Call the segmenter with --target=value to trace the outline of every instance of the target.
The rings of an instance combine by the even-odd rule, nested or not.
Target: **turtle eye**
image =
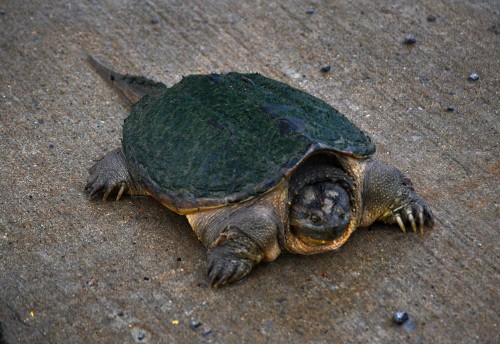
[[[313,213],[310,217],[310,218],[313,223],[317,223],[320,222],[321,218],[318,216],[314,214]]]

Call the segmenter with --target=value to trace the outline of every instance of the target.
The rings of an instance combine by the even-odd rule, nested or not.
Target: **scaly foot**
[[[405,233],[406,231],[405,223],[410,225],[414,232],[417,232],[417,224],[422,235],[424,231],[424,226],[432,227],[434,224],[434,217],[429,205],[428,205],[426,201],[421,198],[413,192],[412,192],[409,203],[395,208],[388,213],[384,219],[384,222],[389,223],[397,223],[402,231]]]
[[[131,180],[125,164],[125,158],[120,147],[108,153],[89,169],[89,175],[85,189],[89,194],[90,198],[92,198],[99,193],[103,193],[103,200],[106,200],[111,194],[116,192],[116,200],[118,201],[124,193],[129,192],[131,187],[133,187],[133,183]]]
[[[254,241],[234,226],[229,226],[222,232],[212,248],[209,249],[207,258],[208,272],[211,287],[217,288],[226,284],[240,280],[250,272],[254,265],[261,261],[264,255],[262,251]]]

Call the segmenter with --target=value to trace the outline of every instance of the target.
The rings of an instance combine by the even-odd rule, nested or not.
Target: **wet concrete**
[[[260,1],[250,4],[237,1],[43,1],[9,0],[0,2],[0,195],[0,343],[191,343],[280,342],[351,343],[490,343],[499,342],[498,261],[499,109],[500,7],[497,1],[356,1]],[[372,137],[378,148],[377,157],[405,171],[435,210],[436,228],[423,235],[403,234],[396,228],[380,225],[357,231],[340,251],[313,256],[284,255],[275,262],[258,267],[241,283],[218,290],[208,289],[205,267],[205,251],[183,217],[170,213],[150,199],[128,198],[119,202],[90,202],[83,191],[88,167],[102,154],[120,143],[121,127],[128,107],[85,63],[86,52],[102,57],[119,70],[153,77],[171,85],[184,75],[203,72],[256,71],[307,91],[335,106]],[[407,312],[409,320],[398,326],[393,318],[398,310]],[[404,44],[408,34],[416,38],[414,43]],[[476,82],[468,79],[473,72],[480,76]]]

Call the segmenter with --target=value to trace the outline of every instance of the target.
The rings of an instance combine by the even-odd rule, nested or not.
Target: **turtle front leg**
[[[254,265],[258,264],[264,257],[263,251],[252,238],[245,234],[242,230],[235,226],[227,226],[219,235],[217,239],[209,250],[207,256],[207,268],[208,276],[211,282],[211,286],[216,288],[229,283],[240,280],[250,272]]]
[[[405,224],[408,224],[417,233],[417,225],[422,234],[425,226],[433,227],[434,219],[431,208],[426,201],[416,194],[411,180],[398,170],[394,168],[381,163],[375,160],[371,160],[367,164],[365,169],[363,185],[363,214],[361,226],[367,226],[376,221],[380,221],[390,224],[398,224],[402,231],[406,233],[406,228]]]
[[[282,230],[283,222],[269,195],[258,200],[234,205],[187,215],[188,220],[198,237],[208,249],[207,258],[208,275],[211,287],[219,287],[239,280],[246,276],[255,265],[263,261],[271,261],[277,258],[281,252],[278,240],[278,231]]]
[[[110,195],[116,192],[116,199],[117,201],[126,193],[133,195],[139,195],[144,194],[131,177],[128,171],[126,164],[125,157],[121,148],[116,148],[105,155],[89,169],[89,175],[85,189],[89,194],[91,199],[98,194],[103,193],[103,200],[107,200]]]

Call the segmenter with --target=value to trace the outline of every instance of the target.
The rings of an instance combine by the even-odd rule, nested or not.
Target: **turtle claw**
[[[432,211],[426,202],[418,196],[414,196],[410,204],[396,209],[392,211],[392,216],[391,214],[386,222],[391,223],[397,223],[402,231],[406,233],[405,223],[410,225],[414,233],[416,233],[418,228],[421,234],[425,233],[424,232],[424,227],[427,226],[432,227],[434,223]]]
[[[412,227],[414,233],[418,232],[417,231],[415,220],[412,214],[413,213],[408,213],[408,215],[407,213],[408,219]]]
[[[103,193],[103,200],[106,201],[110,196],[116,192],[116,201],[120,200],[124,193],[131,191],[129,186],[133,186],[127,170],[125,164],[124,158],[121,149],[117,149],[108,153],[93,165],[89,170],[89,175],[85,189],[89,194],[89,198],[93,198],[97,195]]]
[[[119,201],[121,198],[123,194],[126,190],[126,185],[122,184],[116,197],[116,201]]]
[[[111,193],[115,188],[115,186],[113,183],[112,185],[104,188],[105,191],[103,195],[103,201],[107,201],[108,198]]]
[[[115,182],[110,185],[105,187],[105,191],[103,197],[103,201],[107,201],[108,197],[119,187],[120,187],[115,200],[119,201],[121,197],[126,190],[127,188],[125,183],[123,182]]]
[[[103,198],[102,196],[103,201],[107,201],[110,195],[114,193],[118,189],[116,200],[117,202],[127,190],[127,186],[125,182],[121,181],[110,181],[100,176],[95,176],[95,177],[91,175],[85,189],[89,194],[89,198],[92,199],[97,195],[103,193]]]
[[[403,233],[406,233],[406,229],[404,224],[399,214],[397,214],[396,213],[395,218],[399,226]]]
[[[209,249],[207,257],[208,275],[211,287],[216,288],[240,280],[250,272],[254,265],[260,262],[264,257],[264,253],[253,239],[243,232],[236,226],[231,225],[223,229],[220,233],[218,238],[214,241],[213,246]]]
[[[237,257],[234,253],[230,252],[227,247],[221,246],[216,246],[208,252],[208,276],[210,280],[210,286],[213,288],[218,288],[224,285],[238,281],[247,275],[251,270],[254,264],[251,260]]]

